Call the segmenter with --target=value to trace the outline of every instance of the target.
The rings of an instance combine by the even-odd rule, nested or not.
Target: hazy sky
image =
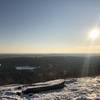
[[[100,40],[99,36],[98,38],[95,42],[92,49],[87,49],[91,46],[91,41],[87,39],[88,37],[88,32],[95,27],[98,22],[99,22],[100,12],[100,0],[0,0],[0,53],[79,53],[83,52],[86,53],[87,51],[92,52],[99,52],[100,50]]]

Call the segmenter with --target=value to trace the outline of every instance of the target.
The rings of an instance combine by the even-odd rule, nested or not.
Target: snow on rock
[[[61,89],[48,91],[38,93],[32,94],[32,93],[27,95],[23,95],[19,96],[21,98],[17,100],[100,100],[100,77],[86,77],[84,78],[80,78],[66,79],[65,82],[65,87]],[[11,99],[6,99],[9,100]]]

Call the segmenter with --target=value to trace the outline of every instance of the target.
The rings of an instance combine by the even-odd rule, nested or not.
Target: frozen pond
[[[27,66],[18,66],[17,65],[16,70],[33,70],[41,67],[39,66],[35,67]]]

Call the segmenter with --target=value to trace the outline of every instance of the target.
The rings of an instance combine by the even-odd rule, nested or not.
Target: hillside
[[[25,84],[38,82],[45,81],[62,78],[71,78],[76,77],[74,78],[85,76],[93,76],[100,75],[100,56],[92,56],[89,58],[86,56],[43,56],[43,54],[40,58],[40,56],[29,57],[29,56],[20,57],[22,56],[15,57],[17,56],[9,57],[1,57],[0,60],[0,85],[9,84]]]

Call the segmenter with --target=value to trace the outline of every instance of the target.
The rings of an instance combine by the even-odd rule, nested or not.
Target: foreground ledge
[[[63,79],[57,79],[59,80],[55,80],[41,83],[37,83],[33,84],[30,86],[25,87],[22,92],[24,94],[37,93],[50,90],[61,89],[65,86],[65,80]]]

